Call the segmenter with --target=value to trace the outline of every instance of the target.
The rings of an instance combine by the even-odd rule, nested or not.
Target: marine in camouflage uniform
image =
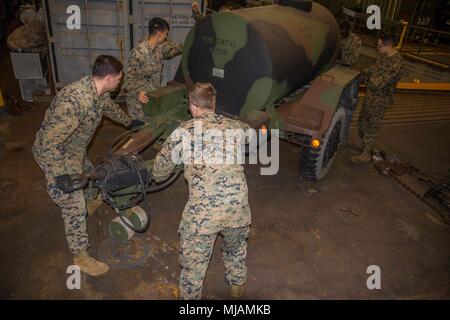
[[[397,52],[391,56],[383,55],[377,59],[376,63],[363,71],[361,81],[367,85],[367,89],[366,94],[358,120],[358,130],[364,149],[370,152],[373,150],[375,142],[379,132],[381,122],[384,116],[386,109],[393,103],[394,91],[397,84],[400,79],[403,65],[403,59],[400,53]]]
[[[343,37],[341,40],[341,55],[339,59],[338,58],[338,63],[350,66],[354,65],[358,59],[360,54],[362,43],[361,38],[354,34],[355,33],[350,32],[348,37],[344,39]]]
[[[222,248],[226,282],[231,286],[242,286],[246,280],[247,271],[245,261],[247,250],[247,240],[250,231],[251,213],[248,201],[248,191],[243,166],[239,164],[225,164],[221,165],[205,164],[195,164],[188,161],[184,166],[184,174],[189,186],[189,199],[184,210],[179,228],[180,242],[179,260],[182,269],[180,277],[180,299],[201,299],[202,286],[213,250],[218,233],[223,236],[223,243]],[[204,151],[223,147],[221,143],[213,143],[211,139],[201,139],[202,135],[199,135],[199,141],[195,141],[194,129],[195,123],[201,122],[203,130],[213,129],[222,131],[224,138],[226,129],[241,129],[245,131],[250,128],[247,124],[221,116],[211,110],[198,117],[183,123],[168,138],[156,158],[152,176],[158,181],[165,180],[172,172],[176,165],[171,157],[173,151],[179,157],[183,158],[182,139],[187,135],[182,132],[189,132],[192,137],[192,154],[196,143],[202,146]],[[234,155],[236,149],[227,149],[226,153]]]
[[[78,174],[91,170],[93,166],[87,157],[87,147],[91,140],[93,135],[101,120],[103,115],[128,127],[132,120],[111,99],[108,92],[99,96],[93,80],[90,75],[65,87],[57,93],[46,112],[44,120],[37,134],[32,150],[35,159],[43,171],[47,181],[47,189],[52,201],[61,208],[64,222],[66,239],[70,250],[74,255],[84,251],[89,247],[86,223],[86,195],[81,189],[70,193],[65,193],[56,186],[55,177],[65,174]]]
[[[206,16],[199,11],[201,10],[192,10],[192,18],[194,19],[196,23],[203,19]]]
[[[163,60],[170,59],[182,53],[183,44],[171,41],[167,41],[153,49],[149,47],[147,39],[139,43],[132,51],[125,74],[124,85],[124,92],[126,95],[128,113],[131,118],[146,122],[150,119],[143,113],[142,106],[138,99],[138,95],[140,91],[151,92],[161,87],[161,83],[163,66]]]
[[[196,23],[206,17],[206,14],[205,14],[200,11],[200,5],[197,3],[199,2],[196,2],[192,3],[192,17],[195,21]],[[225,12],[233,10],[230,7],[226,5],[221,5],[218,10],[217,12]]]

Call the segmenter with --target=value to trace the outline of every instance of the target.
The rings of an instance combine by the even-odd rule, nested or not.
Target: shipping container
[[[126,65],[132,48],[148,36],[148,23],[151,18],[159,16],[167,20],[171,26],[170,39],[183,42],[194,22],[191,15],[191,0],[166,0],[156,1],[134,0],[44,0],[47,30],[49,41],[50,61],[56,89],[60,88],[91,73],[93,63],[98,55],[104,54],[113,55]],[[165,62],[162,85],[174,77],[180,57]],[[75,25],[79,14],[79,28]]]

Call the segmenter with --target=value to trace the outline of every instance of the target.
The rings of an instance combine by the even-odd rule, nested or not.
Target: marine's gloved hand
[[[141,127],[146,124],[142,121],[137,119],[133,119],[131,123],[127,128],[129,130],[135,129],[136,128]]]
[[[361,72],[358,78],[359,83],[362,84],[367,84],[368,80],[368,76],[364,71],[362,72]]]
[[[63,175],[62,175],[55,177],[55,180],[57,188],[67,193],[73,192],[75,190],[73,185],[73,181],[70,176],[71,175],[65,174]]]

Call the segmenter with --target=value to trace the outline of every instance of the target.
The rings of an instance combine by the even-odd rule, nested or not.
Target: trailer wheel
[[[345,128],[344,124],[345,122],[345,110],[341,107],[334,115],[329,128],[325,135],[321,145],[319,148],[315,148],[304,146],[300,146],[300,174],[308,180],[315,181],[322,179],[328,172],[333,162],[340,144],[341,143]],[[311,137],[307,137],[305,140],[305,145],[310,145]]]

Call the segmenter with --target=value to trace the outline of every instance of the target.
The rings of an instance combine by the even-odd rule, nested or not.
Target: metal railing
[[[398,39],[398,48],[402,53],[410,58],[415,59],[442,69],[450,70],[450,32],[429,28],[421,26],[411,25],[406,21],[398,21],[386,19],[382,19],[382,28],[378,30],[376,29],[370,31],[367,27],[366,22],[369,15],[362,13],[355,13],[351,15],[346,15],[344,10],[343,17],[353,23],[353,30],[360,35],[364,44],[368,46],[376,47],[378,37],[384,33],[391,33],[397,35]]]
[[[429,60],[437,64],[441,64],[449,69],[450,65],[450,32],[443,31],[420,26],[410,25],[406,25],[401,50],[406,53],[422,60]]]

